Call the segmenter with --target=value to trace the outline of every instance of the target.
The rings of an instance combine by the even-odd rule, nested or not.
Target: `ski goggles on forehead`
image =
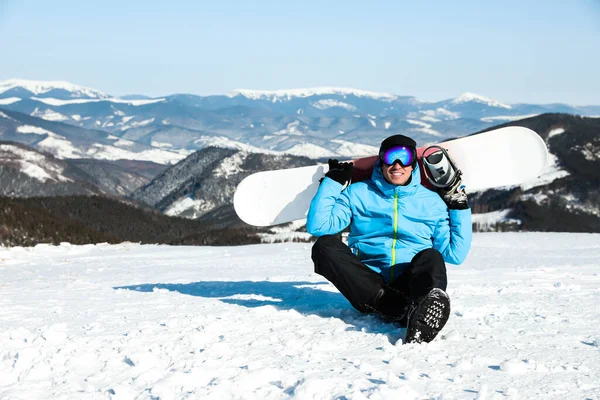
[[[414,166],[416,159],[416,149],[412,147],[408,146],[394,146],[387,150],[380,152],[379,157],[382,162],[387,165],[392,165],[397,162],[399,162],[401,166],[405,167],[410,166]]]

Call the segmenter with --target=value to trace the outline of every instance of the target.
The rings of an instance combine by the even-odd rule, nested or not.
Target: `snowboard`
[[[462,174],[462,181],[468,193],[492,188],[517,185],[534,179],[540,175],[548,163],[549,155],[543,139],[532,130],[522,127],[505,127],[436,144],[446,150]],[[313,166],[260,172],[251,175],[242,180],[236,188],[233,201],[235,210],[240,219],[253,226],[270,226],[289,222],[306,218],[311,201],[317,191],[320,181],[328,170],[327,163]],[[352,160],[354,164],[352,183],[370,178],[377,156]],[[422,177],[422,184],[431,188],[429,181],[423,176],[424,170],[422,163],[423,152],[428,145],[416,149]]]

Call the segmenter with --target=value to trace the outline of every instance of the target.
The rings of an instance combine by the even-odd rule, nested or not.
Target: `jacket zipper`
[[[394,269],[396,254],[395,255],[395,250],[397,239],[397,233],[398,211],[398,193],[395,193],[394,200],[394,234],[392,246],[391,262],[390,275],[390,283],[393,281],[394,277]]]

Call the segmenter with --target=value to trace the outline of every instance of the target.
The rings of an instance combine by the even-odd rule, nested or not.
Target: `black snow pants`
[[[416,254],[400,276],[394,281],[387,285],[381,276],[361,262],[343,242],[335,236],[325,235],[317,240],[312,249],[312,257],[315,267],[315,272],[323,276],[335,286],[349,301],[358,311],[367,313],[375,312],[405,323],[406,309],[416,303],[432,289],[436,287],[445,291],[447,286],[447,279],[445,263],[441,254],[433,248],[424,250]]]

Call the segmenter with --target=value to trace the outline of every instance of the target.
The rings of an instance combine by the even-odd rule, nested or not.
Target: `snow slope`
[[[0,249],[0,398],[171,399],[193,398],[218,399],[591,399],[600,398],[600,308],[600,234],[475,234],[472,252],[462,267],[449,266],[449,291],[452,301],[452,315],[442,334],[433,343],[402,345],[404,331],[373,317],[358,314],[333,287],[312,271],[309,244],[268,244],[238,247],[177,247],[129,244]]]
[[[64,166],[56,162],[42,154],[34,151],[11,144],[0,144],[0,160],[7,162],[12,162],[17,165],[19,170],[23,173],[41,182],[46,182],[47,180],[56,181],[72,181],[72,179],[68,178],[63,175],[64,170]]]
[[[21,100],[20,98],[15,97],[12,97],[8,98],[0,99],[0,105],[7,105],[12,104]]]

